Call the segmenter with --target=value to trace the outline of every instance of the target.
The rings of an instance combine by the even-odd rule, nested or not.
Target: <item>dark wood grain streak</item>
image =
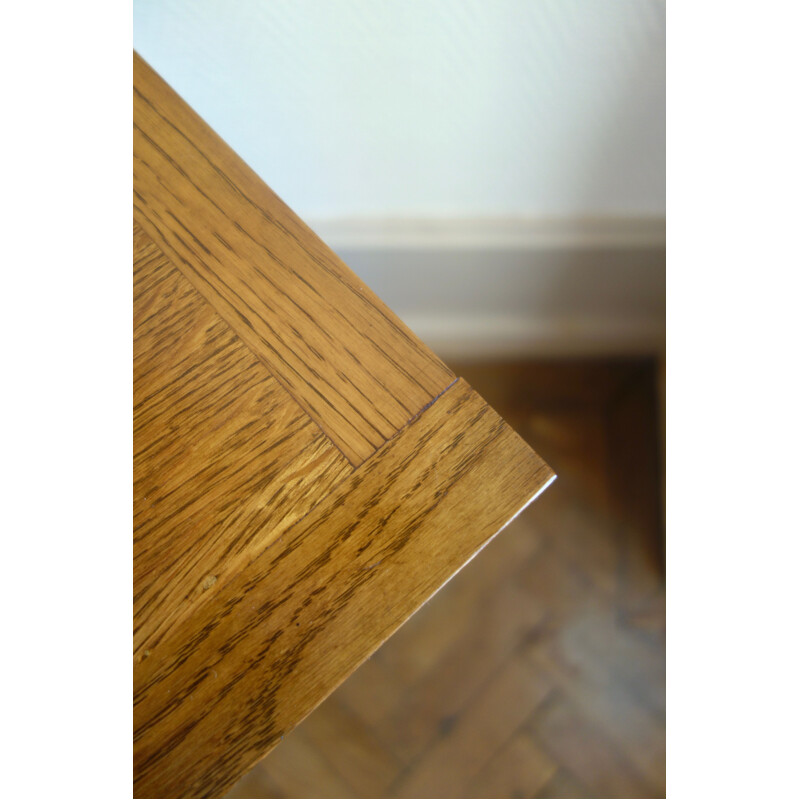
[[[328,490],[352,471],[350,464],[223,320],[164,255],[141,228],[134,223],[134,655],[138,659],[186,616],[213,599],[223,584],[328,494]]]
[[[150,657],[137,665],[134,678],[135,796],[218,796],[322,700],[441,585],[465,563],[552,479],[552,471],[464,381],[458,381],[360,468],[337,485],[330,494],[219,591],[213,605],[205,605],[154,648]]]
[[[136,218],[181,271],[354,464],[359,465],[452,383],[455,376],[285,205],[137,55],[134,59],[134,205]]]

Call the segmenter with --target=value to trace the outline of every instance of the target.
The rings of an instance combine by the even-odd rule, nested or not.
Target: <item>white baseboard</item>
[[[665,341],[663,326],[656,320],[646,318],[574,317],[543,317],[531,318],[502,316],[414,315],[408,314],[403,317],[405,323],[442,358],[463,361],[486,359],[539,356],[543,357],[560,356],[638,356],[657,355],[663,352]]]
[[[658,354],[664,351],[665,265],[664,221],[628,219],[581,220],[503,219],[465,220],[373,220],[363,219],[317,221],[312,227],[418,335],[445,359],[485,358],[550,355],[599,355]]]
[[[501,249],[544,249],[653,248],[665,246],[666,230],[664,218],[638,217],[604,217],[552,218],[518,216],[514,217],[442,218],[423,218],[347,217],[311,219],[308,224],[334,250],[382,250]]]

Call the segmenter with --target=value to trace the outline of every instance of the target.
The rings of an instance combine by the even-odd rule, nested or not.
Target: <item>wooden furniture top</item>
[[[134,58],[134,793],[140,797],[218,796],[297,724],[552,480],[553,472],[464,381],[459,379],[353,274],[135,53]]]

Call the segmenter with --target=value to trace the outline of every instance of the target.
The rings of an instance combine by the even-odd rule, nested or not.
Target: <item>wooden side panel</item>
[[[353,471],[346,459],[269,373],[263,365],[138,226],[134,225],[134,653],[139,658],[183,618],[213,598],[230,576],[235,574],[329,493],[331,487]]]
[[[459,381],[360,468],[336,486],[325,501],[315,507],[220,591],[214,604],[204,606],[137,666],[134,681],[134,751],[136,796],[217,796],[317,705],[442,584],[464,564],[553,478],[551,470],[464,381]]]
[[[171,259],[339,447],[355,466],[361,463],[453,382],[454,376],[285,204],[281,201],[137,55],[134,60],[134,205],[137,219]]]

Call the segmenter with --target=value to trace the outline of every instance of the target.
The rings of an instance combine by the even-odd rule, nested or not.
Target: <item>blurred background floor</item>
[[[665,797],[665,608],[664,599],[661,423],[657,364],[651,360],[589,360],[451,365],[556,469],[558,479],[292,733],[230,791],[228,798],[321,797]]]

